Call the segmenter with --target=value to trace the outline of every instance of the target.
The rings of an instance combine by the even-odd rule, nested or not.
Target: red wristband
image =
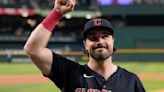
[[[62,15],[63,14],[61,14],[54,8],[48,15],[41,23],[49,32],[52,32],[56,25],[59,20],[61,19]]]

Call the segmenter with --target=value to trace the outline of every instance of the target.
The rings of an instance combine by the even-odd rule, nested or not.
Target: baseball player
[[[129,72],[126,70],[112,63],[112,55],[114,51],[114,42],[115,40],[114,35],[114,31],[111,25],[111,22],[105,19],[97,18],[91,20],[86,23],[84,28],[83,37],[83,43],[86,51],[85,51],[88,55],[89,56],[89,60],[87,64],[85,65],[81,65],[75,62],[71,61],[47,48],[46,47],[47,44],[51,35],[52,31],[55,27],[56,23],[61,19],[62,15],[63,15],[73,10],[74,10],[75,4],[76,4],[75,0],[55,0],[55,6],[45,19],[37,26],[31,34],[24,47],[25,51],[32,60],[42,72],[45,77],[47,77],[55,83],[58,88],[63,92],[145,92],[144,88],[143,88],[142,84],[136,74]]]

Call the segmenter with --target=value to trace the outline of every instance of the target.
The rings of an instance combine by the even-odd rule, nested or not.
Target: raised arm
[[[75,0],[55,0],[55,4],[54,8],[49,14],[34,30],[31,34],[24,47],[24,50],[31,59],[37,66],[42,72],[43,74],[48,75],[50,73],[52,62],[52,53],[50,49],[46,48],[48,42],[51,35],[52,30],[54,29],[56,24],[64,14],[69,12],[73,10],[74,10],[75,4],[76,3]]]

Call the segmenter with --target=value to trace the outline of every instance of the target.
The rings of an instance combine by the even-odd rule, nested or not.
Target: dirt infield
[[[152,92],[164,92],[164,89],[159,89],[161,90],[151,91]]]
[[[47,83],[50,81],[46,78],[42,76],[44,75],[40,75],[38,74],[36,75],[0,75],[0,84],[28,84],[43,83]]]
[[[36,74],[34,75],[0,75],[0,84],[12,84],[10,85],[15,84],[26,84],[41,83],[47,83],[51,81],[47,78],[46,77],[42,77],[44,76],[40,74]],[[148,74],[142,73],[144,74],[137,74],[140,78],[142,80],[164,80],[164,74],[154,74],[152,73]]]
[[[36,84],[43,83],[47,83],[52,82],[47,78],[42,76],[44,75],[40,74],[34,74],[36,75],[32,74],[34,75],[0,75],[0,85],[10,85],[21,84],[19,85],[24,84]],[[142,74],[137,74],[140,78],[142,80],[164,80],[164,74],[147,73],[149,74],[142,73],[144,74],[140,73]],[[160,90],[149,91],[152,92],[164,92],[164,89],[158,89]]]
[[[139,73],[141,74],[137,74],[140,78],[142,80],[164,80],[164,74],[152,73]]]

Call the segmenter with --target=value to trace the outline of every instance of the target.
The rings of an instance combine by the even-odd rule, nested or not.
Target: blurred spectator
[[[11,52],[12,51],[7,51],[7,55],[6,56],[8,63],[11,63],[12,61],[13,56]]]
[[[15,30],[15,35],[18,36],[22,36],[24,31],[22,27],[20,27]]]
[[[70,46],[68,45],[70,44],[66,44],[64,48],[64,52],[65,51],[67,52],[72,51]]]
[[[32,8],[31,1],[32,0],[0,0],[0,6],[6,8],[19,8],[23,5],[27,5],[29,7],[27,8]]]
[[[41,8],[51,8],[51,7],[54,3],[51,2],[54,0],[34,0],[35,3]]]
[[[98,1],[96,0],[91,0],[91,4],[89,8],[91,10],[98,10]]]
[[[81,7],[83,5],[87,5],[88,4],[87,0],[78,0],[78,3]]]

